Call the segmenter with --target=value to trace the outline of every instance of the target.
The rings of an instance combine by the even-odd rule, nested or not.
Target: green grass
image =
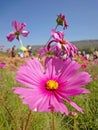
[[[58,113],[55,113],[54,117],[55,125],[55,130],[97,130],[98,128],[98,77],[96,80],[95,78],[98,73],[98,65],[91,65],[88,70],[90,74],[91,74],[93,79],[91,83],[90,83],[86,86],[85,87],[89,89],[91,93],[86,95],[85,94],[72,98],[72,100],[76,102],[79,106],[83,108],[84,112],[84,114],[82,114],[78,112],[68,104],[66,104],[70,112],[71,111],[76,111],[78,116],[75,118]],[[21,128],[20,130],[24,130],[27,121],[28,115],[30,111],[27,105],[23,105],[22,102],[22,100],[18,98],[18,96],[13,93],[13,87],[16,86],[20,86],[15,80],[15,72],[11,71],[10,71],[6,68],[4,69],[0,69],[0,76],[2,77],[0,80],[0,130],[18,130],[19,126]],[[52,120],[52,114],[50,113],[44,113],[32,112],[30,116],[30,120],[28,126],[28,130],[51,130]]]

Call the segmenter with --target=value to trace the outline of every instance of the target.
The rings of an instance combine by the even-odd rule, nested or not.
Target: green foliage
[[[86,95],[81,95],[71,99],[76,102],[79,106],[83,108],[84,112],[84,114],[82,114],[78,112],[68,104],[66,104],[70,112],[74,111],[77,112],[78,117],[67,116],[63,114],[57,113],[56,112],[54,116],[55,126],[55,130],[97,130],[98,128],[98,76],[96,80],[96,76],[98,73],[98,65],[95,65],[95,64],[91,66],[90,65],[88,70],[89,72],[92,76],[93,81],[86,86],[84,86],[90,90],[90,94]],[[10,71],[6,68],[4,69],[0,69],[0,78],[1,76],[0,83],[0,130],[24,130],[27,120],[29,112],[30,111],[27,105],[23,105],[21,99],[17,98],[19,97],[13,93],[13,87],[17,86],[21,86],[15,81],[15,72],[11,71]],[[30,116],[30,122],[29,120],[28,130],[51,130],[51,124],[52,120],[51,117],[51,113],[44,113],[32,112]],[[20,127],[21,129],[18,128]]]

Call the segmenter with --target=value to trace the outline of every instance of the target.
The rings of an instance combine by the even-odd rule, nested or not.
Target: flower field
[[[25,63],[27,59],[13,58],[9,58],[5,55],[0,55],[0,63],[5,62],[5,66],[0,68],[0,130],[51,130],[52,128],[52,113],[50,112],[42,112],[40,113],[36,111],[30,111],[27,105],[23,104],[22,105],[22,100],[18,98],[18,96],[13,93],[13,88],[17,86],[23,86],[18,83],[15,81],[16,72],[21,65]],[[97,58],[94,62],[88,61],[87,67],[85,71],[89,72],[92,78],[92,81],[84,87],[88,89],[89,89],[90,93],[85,95],[84,94],[70,98],[75,102],[79,105],[79,106],[83,108],[84,112],[84,114],[82,114],[79,112],[78,112],[66,102],[65,103],[70,113],[67,117],[65,114],[61,114],[58,112],[54,113],[54,118],[55,130],[97,130],[98,128],[98,60]]]
[[[15,39],[19,41],[20,46],[17,50],[15,44],[12,49],[8,48],[6,52],[3,50],[3,46],[1,46],[0,53],[0,130],[97,130],[98,128],[98,67],[98,51],[96,50],[94,54],[89,54],[86,52],[81,53],[77,47],[72,43],[71,43],[64,38],[65,35],[63,31],[58,31],[58,26],[62,26],[64,30],[68,28],[68,24],[65,15],[60,13],[57,17],[56,21],[56,25],[54,29],[51,29],[51,35],[45,45],[40,48],[36,51],[36,55],[32,53],[32,46],[28,45],[27,47],[24,46],[22,41],[21,36],[26,37],[29,35],[29,31],[25,30],[26,24],[23,22],[16,21],[12,21],[12,26],[14,30],[7,34],[6,38],[10,43]]]

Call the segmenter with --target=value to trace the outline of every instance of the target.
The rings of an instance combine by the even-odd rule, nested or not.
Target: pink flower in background
[[[0,64],[0,68],[5,68],[6,64],[3,62],[1,63]]]
[[[39,48],[39,50],[38,50],[40,58],[42,58],[45,54],[46,56],[50,54],[51,55],[57,56],[60,57],[61,49],[60,49],[55,45],[51,46],[48,50],[48,47],[46,46]]]
[[[35,57],[33,60],[29,60],[26,65],[21,66],[17,73],[16,78],[17,81],[22,84],[26,86],[27,87],[15,87],[14,89],[14,93],[19,95],[19,97],[23,99],[23,104],[27,104],[31,110],[34,110],[36,107],[38,112],[52,112],[50,111],[54,110],[54,112],[66,113],[67,116],[69,113],[67,108],[64,102],[64,100],[72,106],[77,110],[82,113],[83,113],[83,110],[74,102],[69,98],[75,96],[82,94],[83,93],[89,93],[89,90],[82,87],[91,81],[90,75],[86,72],[79,72],[79,68],[81,68],[81,67],[77,62],[73,61],[69,60],[71,59],[64,60],[57,58],[46,58],[45,64],[44,68],[42,65]]]
[[[29,33],[30,32],[23,29],[27,26],[26,25],[25,23],[21,23],[17,21],[13,21],[12,24],[12,26],[14,30],[14,32],[10,32],[7,36],[8,41],[10,41],[10,42],[14,40],[16,38],[18,41],[19,39],[20,34],[21,35],[25,37],[27,37]]]
[[[52,36],[54,39],[55,40],[51,40],[48,44],[48,48],[50,48],[51,43],[56,42],[57,47],[60,48],[63,52],[63,54],[67,54],[67,57],[73,57],[76,52],[77,55],[78,49],[76,46],[69,42],[65,40],[64,39],[64,32],[59,31],[55,31],[53,28],[51,31]]]
[[[48,54],[52,52],[53,48],[52,50],[52,46],[50,50],[48,50],[47,46],[45,46],[40,48],[39,47],[38,53],[39,51],[40,57],[41,57]]]
[[[88,67],[84,64],[81,65],[82,69],[84,69],[84,70]]]
[[[64,30],[66,27],[66,30],[68,26],[65,15],[62,15],[61,12],[58,16],[58,18],[56,20],[57,24],[63,26],[64,26]]]

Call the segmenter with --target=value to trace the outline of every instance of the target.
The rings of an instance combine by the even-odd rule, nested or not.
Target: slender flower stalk
[[[28,130],[29,128],[30,119],[31,115],[31,110],[28,115],[28,117],[26,122],[25,129],[23,130]]]
[[[45,45],[45,46],[48,45],[48,44],[50,41],[52,37],[52,35],[51,35]],[[54,29],[55,31],[57,29],[58,25],[58,23]]]
[[[77,130],[77,119],[74,118],[73,121],[74,119],[74,123],[73,130]]]
[[[21,39],[19,35],[19,41],[21,46],[23,46],[22,40]]]
[[[7,112],[11,118],[17,129],[17,130],[21,130],[17,125],[16,121],[12,114],[11,114],[3,100],[4,99],[0,99],[0,102]]]
[[[55,126],[54,119],[54,108],[52,108],[52,130],[55,130]]]

